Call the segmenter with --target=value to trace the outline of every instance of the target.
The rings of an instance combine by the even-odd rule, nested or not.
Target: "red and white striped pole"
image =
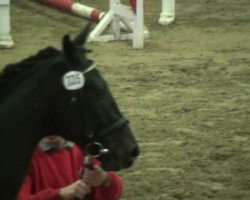
[[[86,18],[99,22],[101,19],[105,14],[105,13],[100,11],[100,10],[93,8],[87,6],[79,3],[75,3],[71,0],[39,0],[40,2],[52,7],[54,7],[79,16],[82,17]]]

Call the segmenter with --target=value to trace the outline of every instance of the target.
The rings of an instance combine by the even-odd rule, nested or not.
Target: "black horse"
[[[119,170],[130,167],[139,153],[139,149],[126,119],[121,113],[105,81],[94,66],[92,60],[88,59],[86,54],[91,51],[84,47],[90,27],[89,23],[82,32],[72,41],[68,35],[63,37],[63,51],[50,47],[41,50],[35,55],[23,60],[19,63],[7,65],[0,75],[0,143],[0,199],[7,200],[14,200],[27,170],[34,149],[40,139],[48,135],[60,135],[77,143],[80,147],[85,148],[87,144],[93,141],[101,143],[104,147],[109,149],[109,153],[104,155],[99,158],[103,164],[103,168],[107,170]]]

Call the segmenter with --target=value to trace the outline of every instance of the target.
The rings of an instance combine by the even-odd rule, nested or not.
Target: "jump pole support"
[[[13,43],[12,37],[10,33],[11,32],[10,21],[10,0],[0,0],[0,48],[12,48],[14,45],[14,41]]]
[[[89,7],[85,5],[79,3],[75,3],[71,0],[36,0],[38,1],[49,6],[71,13],[78,16],[90,19],[97,22],[100,21],[105,14],[106,13],[102,12],[97,9]]]
[[[162,25],[168,25],[174,21],[175,17],[175,0],[162,0],[162,9],[158,23]]]
[[[105,42],[117,40],[132,40],[134,50],[135,49],[142,49],[144,46],[144,17],[143,0],[137,0],[136,5],[136,12],[133,11],[130,6],[125,5],[120,3],[120,0],[110,0],[110,8],[106,15],[103,18],[97,25],[94,30],[90,34],[88,40],[89,42],[94,41]],[[106,29],[110,24],[111,32],[112,33],[104,35],[106,34],[101,35]],[[124,25],[127,29],[131,31],[131,33],[122,33],[122,29],[123,29],[122,25]]]

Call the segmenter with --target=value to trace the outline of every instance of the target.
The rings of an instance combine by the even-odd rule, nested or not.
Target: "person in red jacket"
[[[110,171],[104,171],[101,167],[101,163],[96,160],[94,162],[94,169],[92,170],[85,169],[83,178],[81,178],[81,169],[83,169],[84,155],[82,151],[77,145],[58,136],[48,136],[50,137],[43,138],[35,150],[28,172],[20,189],[17,200],[65,200],[84,199],[88,195],[90,195],[92,200],[117,200],[121,197],[123,188],[121,180],[117,173]]]

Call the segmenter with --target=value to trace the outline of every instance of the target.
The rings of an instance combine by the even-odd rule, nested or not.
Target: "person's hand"
[[[70,200],[74,198],[83,199],[84,199],[85,196],[90,193],[90,187],[82,180],[78,180],[70,185],[60,189],[59,194],[60,197],[64,200]]]
[[[94,166],[94,169],[90,169],[92,170],[86,168],[83,175],[83,179],[85,183],[92,187],[95,187],[103,185],[107,185],[109,184],[108,182],[109,178],[109,174],[100,167],[98,166]]]

